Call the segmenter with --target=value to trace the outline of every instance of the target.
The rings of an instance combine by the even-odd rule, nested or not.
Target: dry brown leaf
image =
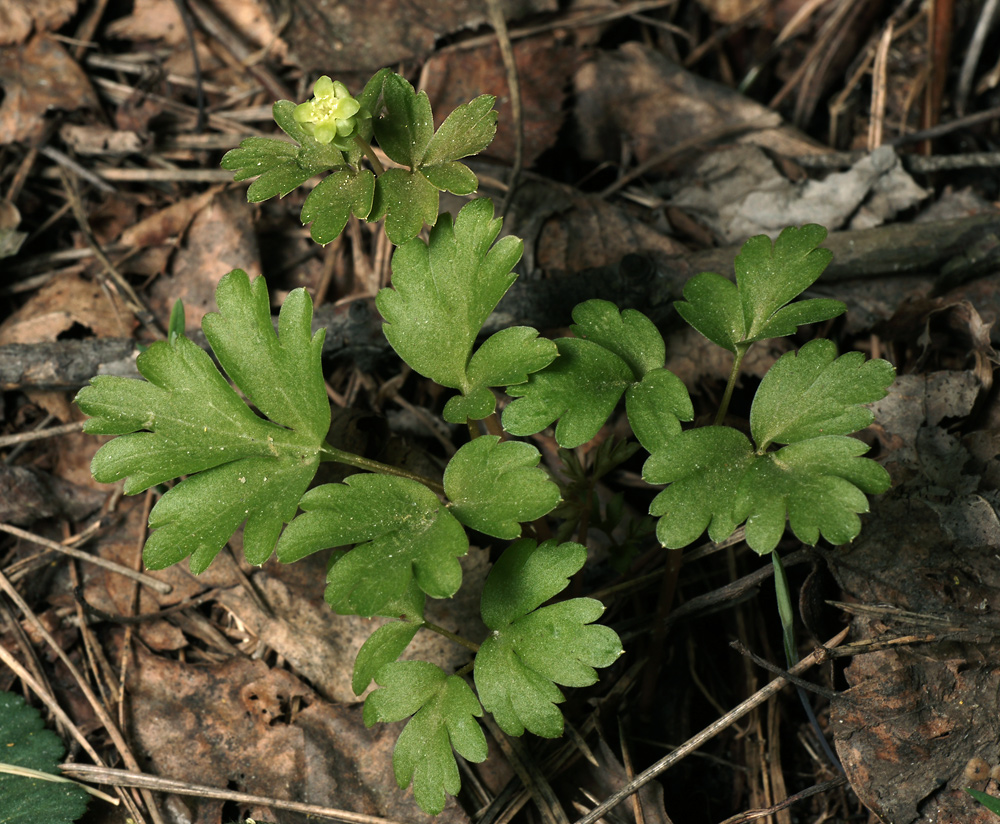
[[[432,53],[439,37],[452,33],[488,25],[487,6],[480,0],[460,0],[434,4],[433,9],[423,3],[401,3],[397,0],[350,0],[336,3],[304,2],[292,4],[292,20],[283,33],[289,44],[289,60],[303,69],[333,75],[348,72],[370,72],[408,60],[425,58]],[[513,20],[533,14],[559,11],[559,4],[553,0],[509,0],[503,4],[506,19]]]
[[[82,328],[81,336],[110,337],[129,337],[136,326],[133,315],[121,306],[116,307],[98,284],[73,272],[56,275],[21,307],[0,325],[0,345],[15,343],[34,343],[54,340],[71,329],[75,324]]]
[[[399,725],[364,728],[360,706],[337,706],[327,703],[286,670],[270,669],[262,662],[235,658],[223,664],[193,665],[152,655],[139,645],[134,666],[129,669],[130,729],[156,774],[188,782],[333,807],[402,821],[453,824],[469,820],[453,801],[436,820],[418,810],[411,793],[400,792],[392,778],[391,755]],[[222,802],[185,798],[190,822],[218,822]],[[260,820],[305,824],[305,815],[254,808],[247,813]]]
[[[631,42],[613,52],[602,52],[581,68],[576,77],[577,105],[574,114],[580,139],[579,148],[582,156],[591,161],[621,163],[624,150],[640,163],[653,162],[666,152],[685,147],[687,159],[721,138],[738,138],[785,153],[804,154],[815,151],[812,141],[783,124],[778,114],[723,85],[701,78],[640,43]]]
[[[746,17],[764,5],[767,0],[698,0],[698,4],[717,22],[724,25],[734,23]]]
[[[186,31],[175,0],[135,0],[131,14],[116,20],[107,26],[106,33],[111,37],[122,39],[145,41],[162,41],[168,45],[178,45],[186,41]]]
[[[271,10],[263,0],[215,0],[214,5],[218,12],[229,21],[233,29],[255,46],[267,50],[269,57],[283,59],[287,51],[287,45],[280,37]]]
[[[142,248],[165,243],[181,236],[195,216],[211,202],[222,187],[214,187],[198,195],[174,201],[168,206],[143,219],[123,231],[119,239],[124,246]]]
[[[46,123],[45,116],[51,108],[70,111],[86,107],[97,107],[96,97],[87,77],[76,62],[58,42],[44,35],[36,35],[24,44],[8,46],[0,50],[0,84],[3,88],[4,95],[0,109],[0,145],[17,142],[28,142],[39,139],[44,132]]]
[[[77,8],[77,0],[0,0],[0,45],[22,43],[34,31],[41,32],[57,29],[67,22],[75,13]]]
[[[209,205],[197,212],[188,229],[184,241],[174,256],[171,276],[157,279],[148,290],[148,305],[158,317],[167,318],[176,300],[184,301],[187,329],[199,329],[205,313],[216,310],[215,292],[219,279],[234,268],[245,269],[251,277],[256,277],[261,267],[259,250],[253,223],[251,207],[242,191],[233,190],[216,195]]]
[[[541,36],[515,41],[514,48],[523,108],[524,151],[523,166],[530,167],[541,153],[552,147],[564,120],[563,103],[581,58],[578,49],[570,40],[547,33]],[[438,115],[438,124],[456,107],[483,93],[497,96],[498,126],[496,137],[482,155],[509,163],[513,160],[516,131],[505,70],[498,46],[492,43],[478,49],[440,52],[427,62],[424,75],[424,86]]]
[[[274,614],[263,614],[245,589],[235,588],[220,594],[220,600],[248,629],[289,662],[296,672],[304,676],[327,698],[342,703],[352,703],[361,699],[353,693],[351,682],[355,658],[360,647],[385,620],[334,614],[323,598],[325,561],[320,553],[290,565],[284,565],[271,561],[253,575],[253,582]],[[463,587],[455,598],[428,602],[427,619],[475,640],[486,636],[486,630],[480,620],[479,601],[489,564],[487,551],[473,549],[463,560]],[[402,658],[428,660],[447,669],[456,669],[468,662],[468,651],[434,633],[422,630],[415,638]]]

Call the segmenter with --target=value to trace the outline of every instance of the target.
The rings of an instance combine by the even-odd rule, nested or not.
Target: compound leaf
[[[466,379],[471,386],[494,387],[524,383],[530,374],[546,367],[557,357],[558,351],[554,342],[548,339],[538,337],[538,331],[530,327],[515,326],[506,328],[491,335],[476,351],[469,362],[466,372]]]
[[[859,534],[861,526],[857,513],[868,512],[868,500],[865,494],[883,493],[890,485],[889,473],[874,460],[858,457],[868,451],[868,447],[858,439],[837,435],[831,435],[798,442],[759,457],[744,476],[735,495],[735,515],[738,521],[746,520],[746,540],[750,547],[762,555],[776,547],[784,531],[786,514],[793,533],[804,543],[815,545],[821,535],[832,544],[847,543]]]
[[[555,341],[559,355],[548,367],[529,376],[526,383],[508,387],[506,393],[516,398],[502,413],[502,422],[505,429],[515,435],[524,436],[537,433],[558,419],[554,436],[561,447],[568,448],[579,446],[594,437],[613,411],[622,394],[634,381],[633,371],[623,359],[594,341],[575,338],[560,338]]]
[[[308,491],[299,502],[303,512],[288,525],[276,547],[279,561],[290,563],[321,549],[354,544],[358,545],[340,556],[328,571],[325,599],[335,611],[368,617],[385,613],[404,595],[412,580],[431,598],[452,597],[461,584],[462,570],[457,558],[467,553],[469,541],[461,525],[429,489],[415,480],[380,474],[359,474],[348,477],[343,484],[324,484]]]
[[[772,443],[792,443],[823,435],[846,435],[865,428],[873,421],[873,413],[862,405],[884,398],[895,376],[894,368],[884,360],[866,360],[861,352],[851,352],[837,357],[835,345],[830,340],[818,339],[805,344],[798,352],[788,352],[775,363],[764,378],[755,396],[750,416],[751,430],[760,452]]]
[[[394,245],[399,246],[415,238],[425,223],[433,227],[438,219],[439,199],[438,191],[430,181],[418,172],[411,172],[398,168],[392,168],[383,173],[376,181],[372,208],[369,219],[373,221],[385,217],[385,233]]]
[[[657,537],[664,546],[678,549],[694,541],[707,529],[711,540],[720,541],[728,537],[740,522],[733,514],[733,502],[736,491],[755,458],[751,443],[740,431],[728,427],[709,426],[686,431],[671,440],[669,444],[651,455],[643,467],[643,478],[650,483],[671,484],[655,497],[650,506],[650,514],[661,517],[657,525]]]
[[[483,642],[476,656],[474,678],[484,708],[492,713],[498,725],[510,735],[521,735],[525,729],[544,737],[558,737],[563,731],[563,717],[556,705],[565,699],[557,686],[587,686],[598,680],[594,668],[610,666],[622,652],[620,639],[610,627],[590,625],[603,613],[604,607],[596,600],[581,597],[540,608],[540,604],[562,591],[586,559],[586,549],[578,544],[549,541],[537,546],[533,540],[525,539],[512,543],[490,572],[482,595],[482,617],[493,633]]]
[[[499,437],[484,435],[462,446],[449,461],[443,477],[445,490],[453,505],[451,512],[462,524],[495,537],[510,540],[521,536],[521,523],[537,519],[554,509],[560,499],[559,488],[544,470],[537,467],[541,456],[538,450],[529,444],[514,441],[500,442]]]
[[[207,314],[203,321],[203,331],[224,370],[250,401],[273,422],[321,440],[326,437],[330,422],[330,409],[325,390],[321,361],[325,329],[311,334],[312,301],[305,289],[293,290],[281,306],[277,336],[272,325],[269,296],[265,279],[260,277],[251,282],[245,272],[237,269],[221,278],[215,294],[219,312]]]
[[[450,161],[443,163],[421,166],[419,171],[435,189],[459,195],[467,195],[475,192],[478,187],[478,179],[468,166],[456,161]]]
[[[487,743],[481,728],[475,719],[483,714],[482,707],[467,683],[457,676],[449,676],[432,664],[420,661],[387,663],[376,675],[376,681],[382,687],[369,694],[364,704],[363,717],[368,727],[379,721],[392,723],[413,716],[398,738],[393,755],[394,771],[398,786],[404,790],[412,781],[415,800],[425,812],[435,815],[443,810],[447,794],[456,795],[460,789],[460,776],[453,750],[469,761],[482,762],[487,758]]]
[[[403,360],[419,373],[446,387],[472,390],[466,371],[473,345],[482,325],[517,276],[510,271],[521,256],[522,246],[520,239],[508,237],[491,246],[500,230],[501,220],[493,218],[493,203],[482,197],[464,206],[453,224],[450,216],[444,215],[431,232],[428,244],[416,238],[398,248],[392,259],[393,288],[381,289],[375,303],[386,321],[383,328],[387,339]]]
[[[693,415],[690,399],[682,383],[664,368],[665,348],[663,338],[650,319],[636,310],[620,310],[610,302],[595,299],[578,304],[572,312],[575,323],[570,327],[578,337],[556,339],[559,357],[546,368],[531,374],[522,386],[508,386],[507,393],[517,399],[503,411],[503,424],[507,430],[518,435],[533,435],[559,418],[555,434],[560,447],[568,448],[578,446],[593,438],[612,412],[622,395],[627,390],[627,406],[637,436],[649,449],[680,432],[679,418],[690,419]]]
[[[652,369],[662,368],[665,360],[665,346],[662,336],[649,318],[637,310],[629,309],[622,311],[614,304],[605,300],[592,299],[577,305],[571,313],[575,322],[570,328],[578,338],[587,339],[614,353],[629,365],[637,381]]]
[[[377,673],[386,664],[396,661],[412,640],[422,623],[403,620],[390,622],[376,629],[364,643],[356,656],[352,679],[352,690],[358,696],[366,689]]]
[[[340,170],[329,175],[320,182],[306,198],[301,211],[301,220],[303,224],[311,223],[310,233],[314,241],[324,245],[335,239],[342,232],[352,212],[358,218],[367,219],[372,210],[375,187],[375,176],[370,170]]]
[[[463,394],[450,398],[442,413],[445,420],[454,423],[463,423],[469,420],[481,420],[495,411],[495,397],[488,388],[525,382],[529,374],[542,369],[553,361],[558,353],[555,343],[550,340],[538,337],[538,331],[529,327],[509,327],[495,333],[478,348],[468,363]]]
[[[433,120],[431,108],[426,92],[417,93],[406,79],[395,73],[384,75],[382,94],[385,109],[373,122],[374,134],[381,147],[392,160],[413,170],[423,159],[433,133]]]
[[[298,500],[315,474],[330,415],[320,364],[323,331],[311,336],[311,301],[305,290],[293,290],[280,311],[278,337],[272,325],[265,282],[260,277],[251,284],[245,272],[236,269],[221,280],[216,294],[221,313],[207,315],[202,326],[220,361],[238,387],[270,420],[257,417],[227,382],[207,354],[184,336],[156,343],[138,357],[137,366],[146,381],[99,375],[77,395],[76,402],[90,418],[83,429],[89,433],[121,435],[100,448],[91,463],[95,479],[108,484],[125,478],[125,493],[136,494],[151,486],[184,475],[192,476],[167,491],[150,513],[150,525],[156,530],[147,542],[143,557],[148,568],[161,569],[191,555],[191,571],[202,572],[241,523],[245,521],[244,552],[249,562],[260,565],[269,557],[283,524],[293,518]]]
[[[688,280],[683,289],[684,301],[675,301],[675,308],[686,322],[711,341],[732,352],[736,352],[745,335],[739,291],[735,283],[715,273],[703,272]]]
[[[6,824],[69,824],[82,816],[86,810],[88,794],[79,784],[63,779],[53,781],[8,773],[0,771],[0,820]],[[46,729],[39,711],[28,705],[21,696],[8,692],[0,692],[0,750],[4,764],[59,776],[58,765],[65,753],[63,743],[55,733]]]
[[[681,432],[680,420],[691,420],[694,416],[693,406],[686,385],[674,374],[663,367],[647,371],[640,382],[632,384],[626,392],[626,409],[630,425],[639,442],[648,452],[652,453],[663,447]]]
[[[783,230],[774,245],[767,235],[755,236],[746,242],[736,260],[736,285],[715,273],[702,273],[691,279],[684,287],[684,300],[676,303],[677,310],[686,321],[709,339],[734,353],[759,340],[792,334],[799,324],[816,322],[838,316],[847,309],[843,303],[833,300],[811,300],[785,308],[787,304],[815,282],[832,258],[830,251],[816,247],[826,238],[826,230],[821,226],[810,224],[799,228],[790,227]]]
[[[496,99],[493,95],[481,95],[473,100],[454,109],[444,121],[430,140],[422,159],[422,164],[429,165],[452,161],[481,152],[494,138],[497,127],[497,112],[492,109]]]

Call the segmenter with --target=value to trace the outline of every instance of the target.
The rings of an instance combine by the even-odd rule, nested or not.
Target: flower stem
[[[734,361],[724,394],[724,395],[714,422],[716,426],[721,425],[724,420],[727,413],[731,398],[742,362],[751,344],[738,344],[735,355]]]
[[[341,463],[371,472],[392,475],[416,481],[426,486],[436,493],[444,494],[444,488],[442,484],[434,480],[401,468],[368,459],[354,453],[341,451],[325,443],[321,449],[321,461],[328,461]]]
[[[480,645],[474,642],[447,630],[426,620],[422,623],[425,628],[435,632],[474,652],[478,652]]]
[[[381,176],[385,170],[371,146],[369,142],[363,140],[360,135],[355,134],[354,140],[368,159],[372,166],[376,176]]]

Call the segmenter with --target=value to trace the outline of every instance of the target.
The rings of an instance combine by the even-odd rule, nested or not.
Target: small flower
[[[317,80],[313,87],[314,95],[312,99],[297,106],[293,114],[296,121],[321,144],[329,144],[337,138],[349,137],[357,127],[357,115],[361,107],[357,100],[351,96],[345,85],[324,75]]]

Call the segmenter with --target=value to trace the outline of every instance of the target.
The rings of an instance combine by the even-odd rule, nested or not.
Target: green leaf
[[[361,110],[371,115],[375,115],[379,99],[382,95],[385,79],[393,73],[389,68],[382,68],[376,72],[366,84],[364,89],[356,98],[361,106]],[[366,140],[370,139],[371,133],[360,135]]]
[[[680,420],[692,420],[694,416],[693,407],[687,388],[677,376],[665,368],[648,370],[640,382],[632,384],[626,392],[626,409],[630,425],[637,439],[648,452],[653,453],[662,448],[681,432]]]
[[[269,295],[264,278],[260,277],[251,282],[245,272],[237,269],[221,278],[215,294],[219,312],[207,314],[203,321],[203,330],[221,366],[249,400],[271,420],[282,426],[302,432],[320,441],[326,437],[330,422],[330,408],[326,393],[321,361],[325,330],[312,334],[312,301],[305,289],[295,289],[287,296],[280,310],[277,336],[272,325]]]
[[[183,301],[177,298],[172,308],[168,324],[167,332],[168,340],[172,341],[185,334],[186,327],[185,312]]]
[[[0,772],[0,821],[11,824],[69,824],[85,814],[89,794],[76,783],[63,780],[57,782]],[[5,764],[59,776],[58,766],[66,752],[63,743],[55,733],[46,729],[40,712],[26,703],[21,696],[8,692],[0,692],[0,757]]]
[[[527,381],[530,374],[544,368],[554,361],[559,353],[553,340],[538,337],[538,331],[531,327],[515,326],[498,331],[488,338],[471,358],[466,371],[466,380],[471,384],[493,387],[517,384]]]
[[[372,210],[375,187],[375,176],[370,170],[342,170],[329,175],[317,185],[307,197],[301,211],[302,224],[312,223],[310,232],[314,241],[324,245],[335,239],[344,229],[351,213],[361,219],[367,219]]]
[[[536,609],[565,589],[571,577],[584,566],[587,555],[586,548],[575,542],[558,543],[551,540],[538,545],[531,539],[522,539],[508,547],[494,565],[488,577],[481,599],[481,612],[484,623],[492,630],[498,630],[510,624],[522,616]]]
[[[441,413],[445,421],[455,424],[462,424],[468,421],[482,420],[490,415],[495,411],[496,399],[493,393],[488,387],[479,386],[469,390],[467,394],[453,396],[448,401]]]
[[[422,624],[403,620],[390,622],[376,629],[363,644],[356,657],[352,680],[352,688],[355,694],[359,695],[366,689],[377,673],[386,664],[396,661],[410,643]]]
[[[464,395],[451,398],[444,408],[443,416],[447,422],[462,424],[469,420],[479,420],[493,413],[495,406],[495,398],[488,388],[527,382],[528,375],[547,366],[556,358],[558,351],[554,342],[544,338],[539,338],[537,330],[529,327],[509,327],[495,333],[480,346],[469,361],[466,371]]]
[[[522,245],[518,238],[504,238],[491,247],[500,230],[501,221],[493,218],[493,203],[487,199],[476,199],[463,207],[453,225],[450,216],[445,215],[432,230],[428,244],[416,238],[398,248],[392,258],[393,288],[381,289],[375,303],[386,322],[383,328],[389,342],[402,359],[416,371],[442,385],[458,389],[473,389],[465,374],[472,348],[482,325],[517,276],[510,271],[520,257]]]
[[[664,367],[665,346],[662,336],[650,319],[637,310],[627,309],[622,311],[614,304],[607,301],[594,299],[579,304],[571,311],[575,323],[570,327],[576,336],[596,343],[615,354],[629,365],[637,382],[649,371]]]
[[[460,105],[452,111],[433,136],[428,144],[422,159],[424,165],[438,164],[479,153],[488,146],[495,136],[497,125],[497,112],[492,109],[496,99],[493,95],[481,95],[468,103]]]
[[[772,367],[764,378],[755,396],[750,416],[751,430],[760,452],[772,443],[792,443],[823,435],[846,435],[865,428],[873,421],[873,413],[862,405],[884,398],[895,376],[894,368],[884,360],[866,360],[861,352],[853,352],[837,357],[835,345],[830,340],[818,339],[805,344],[799,351],[786,353]]]
[[[487,740],[475,718],[482,716],[482,707],[467,683],[457,676],[448,676],[436,666],[421,661],[387,663],[377,674],[376,681],[383,687],[370,693],[364,704],[363,718],[368,727],[379,721],[394,722],[413,716],[400,735],[393,753],[393,765],[397,784],[404,790],[412,781],[415,800],[425,812],[435,815],[442,811],[446,801],[445,794],[456,795],[460,789],[460,777],[453,750],[469,761],[482,762],[487,758]]]
[[[326,170],[344,165],[344,157],[335,147],[321,145],[305,132],[292,116],[295,106],[291,101],[277,101],[273,108],[275,121],[299,146],[274,138],[252,137],[244,139],[238,147],[226,153],[220,164],[223,169],[235,171],[234,180],[239,181],[260,175],[248,190],[247,197],[250,202],[260,202],[275,196],[282,197],[312,177]]]
[[[413,170],[424,157],[433,133],[433,118],[430,104],[425,91],[416,93],[410,83],[399,75],[393,73],[385,76],[382,91],[385,111],[373,121],[374,134],[380,146],[392,160]]]
[[[633,373],[628,364],[617,355],[593,341],[571,338],[560,338],[555,341],[559,355],[548,367],[529,376],[527,383],[507,387],[507,394],[517,398],[502,412],[502,422],[505,429],[515,435],[526,436],[540,431],[558,419],[554,436],[561,447],[572,448],[585,443],[595,436],[612,412],[623,393],[633,382]]]
[[[461,525],[431,491],[417,481],[381,474],[359,474],[348,477],[343,484],[325,484],[310,490],[299,501],[303,512],[287,526],[277,546],[278,559],[287,564],[321,549],[357,543],[330,567],[327,578],[326,600],[335,611],[368,617],[384,614],[404,594],[412,580],[431,598],[451,598],[461,585],[462,569],[457,559],[468,551],[468,540]]]
[[[270,556],[283,524],[293,518],[298,500],[313,478],[331,417],[321,369],[323,330],[311,337],[312,302],[304,289],[291,292],[279,313],[279,337],[273,330],[265,281],[260,277],[251,284],[245,272],[236,269],[221,280],[216,293],[221,313],[207,315],[202,325],[219,361],[242,392],[269,420],[256,416],[227,382],[206,353],[185,337],[155,343],[137,358],[137,366],[146,381],[107,376],[97,377],[77,395],[76,402],[90,418],[83,429],[89,433],[121,435],[99,449],[92,462],[94,478],[107,484],[124,479],[126,495],[184,475],[191,476],[168,491],[150,512],[150,526],[157,530],[147,542],[143,557],[148,568],[161,569],[191,555],[191,571],[202,572],[244,520],[244,551],[249,563],[261,564]]]
[[[650,483],[671,484],[656,496],[650,506],[650,514],[660,517],[657,527],[657,537],[665,547],[680,548],[696,540],[707,529],[712,541],[721,541],[728,537],[740,522],[733,514],[733,503],[737,489],[755,458],[751,443],[742,433],[729,427],[709,426],[686,431],[671,440],[667,446],[652,454],[643,467],[643,478]]]
[[[537,449],[526,443],[513,441],[501,442],[499,437],[484,435],[462,446],[449,461],[443,480],[446,493],[453,504],[451,512],[462,524],[495,537],[510,540],[521,536],[521,523],[536,520],[554,509],[560,498],[559,488],[544,470],[537,467],[541,456]]]
[[[433,227],[438,219],[439,192],[420,172],[409,172],[403,169],[394,168],[386,170],[376,181],[373,204],[369,220],[374,221],[384,217],[386,234],[394,245],[399,246],[415,238],[425,223]]]
[[[816,248],[826,237],[826,230],[821,226],[810,224],[799,228],[790,227],[782,231],[774,245],[767,235],[756,236],[746,242],[736,260],[736,285],[715,273],[702,273],[691,279],[684,287],[684,300],[675,304],[678,311],[687,322],[712,341],[735,353],[755,341],[792,334],[799,324],[817,322],[835,317],[847,309],[840,301],[822,299],[805,301],[791,306],[785,306],[815,282],[833,257],[829,250]]]
[[[521,735],[526,729],[545,738],[562,735],[564,718],[556,705],[565,699],[556,684],[575,687],[591,685],[598,679],[594,668],[612,665],[622,651],[619,636],[606,626],[589,626],[602,614],[604,607],[594,599],[578,598],[539,608],[540,604],[562,591],[586,559],[586,549],[578,544],[561,544],[550,540],[538,546],[529,538],[512,543],[488,575],[482,598],[482,613],[485,624],[493,631],[477,652],[474,674],[476,686],[485,709],[492,713],[498,725],[509,735]]]
[[[468,166],[456,161],[442,163],[420,167],[420,173],[437,189],[459,195],[466,195],[474,193],[478,187],[478,179]]]
[[[883,493],[891,484],[887,471],[873,460],[858,457],[869,450],[863,442],[850,437],[831,435],[795,443],[757,458],[742,479],[734,500],[735,517],[739,521],[746,519],[746,539],[751,548],[761,554],[773,551],[784,532],[786,513],[793,533],[804,543],[815,545],[821,535],[832,544],[848,543],[859,534],[861,526],[857,513],[868,512],[868,500],[865,494]]]
[[[1000,815],[1000,799],[978,790],[967,788],[965,791],[976,800],[985,806],[990,811]]]

